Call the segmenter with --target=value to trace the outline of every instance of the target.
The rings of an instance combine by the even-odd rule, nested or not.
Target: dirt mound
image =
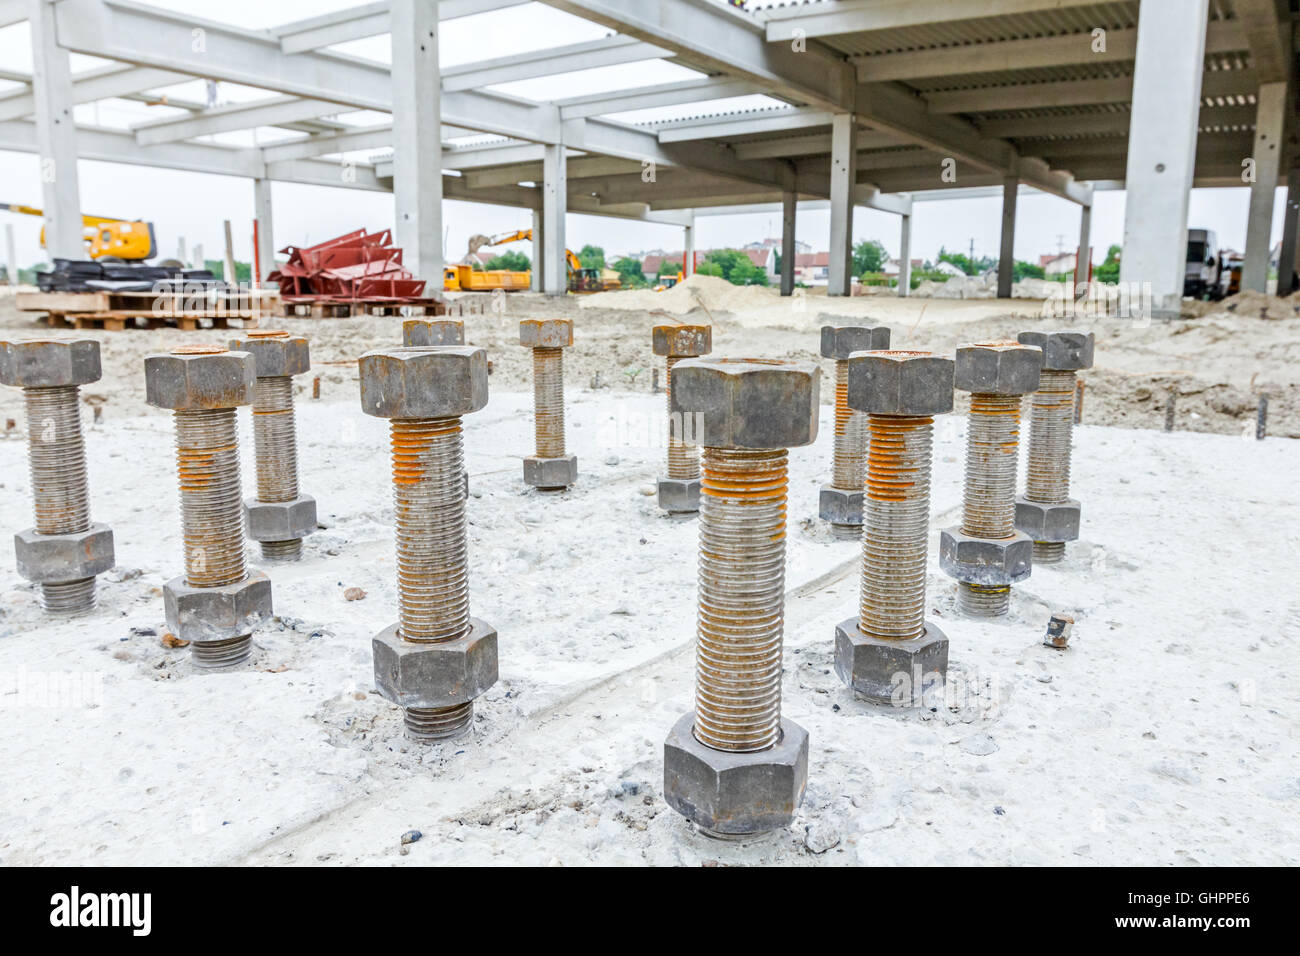
[[[681,315],[701,307],[711,312],[738,312],[751,309],[765,309],[781,303],[777,289],[759,286],[736,286],[719,277],[695,274],[671,289],[660,292],[649,290],[632,290],[598,293],[582,298],[579,307],[583,309],[602,308],[625,310],[660,311]]]

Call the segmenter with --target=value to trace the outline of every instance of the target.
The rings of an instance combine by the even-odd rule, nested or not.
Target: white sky
[[[224,219],[232,220],[237,258],[251,259],[252,183],[240,178],[86,161],[79,162],[83,210],[93,213],[154,221],[161,255],[174,256],[179,238],[203,244],[206,257],[219,259]],[[440,37],[441,63],[448,66],[596,39],[610,31],[538,3],[444,22]],[[389,194],[275,182],[273,189],[276,246],[306,245],[361,226],[377,230],[393,226],[393,202]],[[997,254],[1001,205],[998,197],[916,203],[912,223],[912,256],[933,259],[941,246],[967,252],[973,239],[976,256]],[[673,81],[698,75],[670,62],[646,61],[494,87],[510,94],[543,100]],[[208,0],[167,0],[153,5],[259,30],[353,6],[346,0],[225,0],[217,7]],[[1052,196],[1020,196],[1014,255],[1028,261],[1077,243],[1078,207]],[[568,244],[575,250],[588,243],[603,246],[608,254],[682,246],[680,228],[570,213],[566,227]],[[493,234],[532,225],[529,211],[449,200],[444,203],[445,254],[459,259],[473,233]],[[1190,199],[1189,226],[1215,229],[1221,246],[1244,250],[1248,189],[1194,189]],[[696,248],[731,246],[780,234],[780,216],[774,215],[709,216],[698,219]],[[0,202],[41,205],[37,156],[4,150],[0,141]],[[113,100],[77,108],[77,121],[122,128],[179,114],[178,108]],[[1110,244],[1123,241],[1124,192],[1097,192],[1093,209],[1092,242],[1097,262]],[[896,216],[860,209],[855,214],[854,240],[877,238],[895,255],[899,245],[899,224]],[[16,72],[31,70],[30,32],[24,23],[0,30],[0,62]],[[632,122],[772,103],[764,97],[745,97],[619,116]],[[38,245],[39,219],[0,212],[0,220],[14,225],[20,265],[26,266],[45,257]],[[827,248],[829,212],[808,210],[800,214],[796,236],[818,250]],[[347,43],[334,49],[384,62],[391,60],[388,36]],[[246,145],[296,137],[289,131],[264,129],[215,137],[218,142]],[[267,92],[220,83],[221,103],[272,96]],[[204,101],[204,83],[198,80],[162,91],[173,97]],[[355,111],[338,115],[340,122],[369,126],[387,117]],[[1280,237],[1284,191],[1278,190],[1274,205],[1273,242]],[[76,73],[104,64],[92,57],[73,56],[72,68]],[[0,94],[15,85],[0,80]]]

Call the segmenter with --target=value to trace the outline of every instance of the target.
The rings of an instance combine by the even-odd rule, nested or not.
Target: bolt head
[[[392,419],[443,418],[457,417],[482,409],[488,402],[487,358],[485,349],[462,346],[426,347],[422,346],[372,351],[364,354],[359,361],[361,404],[365,414]]]
[[[17,570],[22,577],[35,583],[58,583],[85,579],[109,570],[114,566],[114,542],[112,530],[103,524],[91,524],[85,532],[47,535],[37,533],[33,528],[15,534],[14,541]]]
[[[717,834],[738,835],[758,833],[786,827],[791,823],[806,791],[809,741],[807,730],[790,720],[781,719],[781,739],[771,748],[758,752],[744,753],[716,750],[698,741],[693,734],[694,713],[690,711],[677,721],[664,743],[664,797],[669,806],[700,827]]]
[[[251,404],[254,396],[255,360],[251,353],[233,352],[215,348],[208,351],[190,351],[151,355],[145,358],[146,402],[156,407],[178,410],[199,410],[226,409]]]
[[[410,318],[403,322],[403,345],[408,347],[415,346],[461,346],[465,345],[464,334],[464,324],[462,320],[444,319]]]
[[[260,542],[273,541],[284,541],[304,538],[316,530],[317,522],[317,511],[315,499],[307,495],[301,495],[294,500],[285,502],[262,502],[254,498],[245,499],[244,504],[248,537],[252,540]]]
[[[850,408],[876,415],[925,417],[950,412],[953,406],[954,360],[927,352],[891,350],[854,353],[849,359],[847,401]]]
[[[0,340],[0,384],[29,388],[79,386],[99,380],[102,374],[99,343],[93,339],[81,338],[39,338]]]
[[[255,357],[255,373],[258,378],[292,376],[307,372],[310,368],[310,361],[308,341],[305,337],[285,334],[257,334],[258,330],[251,330],[244,335],[230,340],[229,349],[233,352],[247,352]]]
[[[1022,395],[1037,391],[1042,355],[1038,348],[1013,342],[1000,342],[988,344],[974,344],[958,348],[955,355],[954,386],[958,389],[972,393],[1002,395]]]
[[[696,357],[709,354],[712,350],[711,325],[686,325],[666,324],[652,327],[652,343],[653,353],[660,356],[681,357]]]
[[[763,359],[697,358],[680,361],[672,371],[671,413],[677,437],[688,444],[735,449],[780,449],[813,444],[818,430],[820,369],[814,363]]]
[[[1019,333],[1018,338],[1020,343],[1041,349],[1043,354],[1041,369],[1056,371],[1081,370],[1093,367],[1095,336],[1093,332],[1071,331],[1052,331],[1046,332],[1030,331]]]
[[[174,578],[164,586],[164,606],[166,621],[173,634],[185,641],[218,641],[250,634],[260,623],[273,615],[271,582],[265,573],[253,570],[242,581],[226,586],[201,588],[188,585],[183,577]]]
[[[573,329],[572,320],[565,318],[555,318],[553,319],[526,319],[519,322],[520,344],[530,348],[565,348],[573,345]]]
[[[986,539],[963,534],[958,526],[941,531],[939,560],[941,569],[956,581],[987,586],[1002,586],[1017,583],[1029,577],[1032,569],[1032,541],[1027,534],[1018,532],[1005,539]]]
[[[865,351],[888,350],[890,345],[890,329],[884,326],[866,327],[823,325],[821,329],[821,356],[837,360],[847,360],[852,352]]]
[[[1014,523],[1017,530],[1023,532],[1033,541],[1048,542],[1065,542],[1078,540],[1081,512],[1079,501],[1072,499],[1060,504],[1040,504],[1020,496],[1016,498]]]
[[[375,685],[383,697],[402,707],[433,708],[462,704],[478,697],[495,683],[498,677],[497,632],[483,621],[471,618],[469,634],[458,640],[439,643],[419,643],[402,640],[396,623],[383,631],[372,640]]]

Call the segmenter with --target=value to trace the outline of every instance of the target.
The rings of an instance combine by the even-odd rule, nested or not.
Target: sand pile
[[[1201,316],[1218,318],[1247,317],[1271,320],[1292,319],[1300,317],[1300,297],[1281,298],[1253,291],[1244,291],[1219,302],[1196,303],[1203,308],[1196,310]]]
[[[780,303],[777,289],[760,286],[736,286],[719,277],[695,274],[671,289],[660,292],[649,290],[632,290],[598,293],[582,298],[578,306],[583,309],[604,308],[626,310],[663,311],[679,316],[701,306],[711,312],[735,312],[757,308],[769,308]]]

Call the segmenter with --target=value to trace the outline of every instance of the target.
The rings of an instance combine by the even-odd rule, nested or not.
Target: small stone
[[[983,756],[991,754],[999,749],[997,744],[988,733],[977,733],[964,738],[960,743],[960,749],[964,752],[979,756]]]
[[[829,824],[822,822],[814,822],[806,827],[804,842],[805,849],[814,854],[822,854],[838,845],[841,840],[840,832]]]
[[[130,628],[130,634],[133,636],[156,636],[157,633],[155,629],[151,627],[137,626]]]
[[[351,602],[362,600],[367,597],[367,593],[361,587],[348,587],[344,592],[344,599]]]
[[[652,485],[643,485],[638,488],[639,493],[643,496],[652,497],[657,494],[657,489]]]
[[[421,831],[417,829],[413,829],[405,832],[401,835],[400,842],[403,846],[417,842],[421,839],[423,835]]]
[[[191,642],[179,638],[169,632],[164,632],[161,639],[162,646],[173,649],[187,647]]]
[[[605,458],[604,463],[608,466],[617,466],[620,462],[620,457],[612,455]]]

